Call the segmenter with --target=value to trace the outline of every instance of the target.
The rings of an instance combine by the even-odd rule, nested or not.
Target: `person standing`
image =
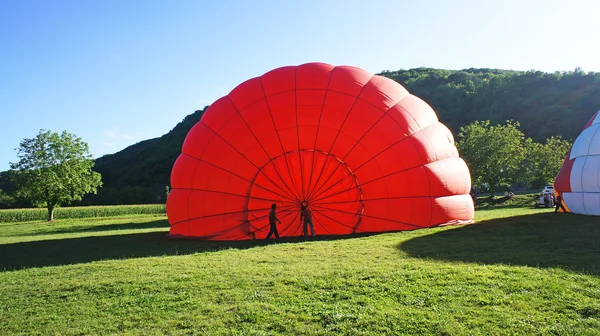
[[[281,223],[276,214],[276,204],[272,204],[271,209],[269,214],[269,218],[270,230],[266,238],[266,240],[270,239],[270,237],[274,234],[277,239],[281,238],[280,237],[278,233],[277,226],[277,222]]]
[[[301,208],[300,220],[303,224],[303,230],[304,236],[307,236],[308,232],[308,226],[310,226],[311,234],[311,236],[315,236],[314,227],[314,225],[312,219],[312,214],[307,205],[302,203]]]
[[[567,211],[564,206],[562,200],[562,196],[559,194],[556,198],[556,202],[555,213],[558,212],[559,208],[562,209],[563,212],[567,213]]]

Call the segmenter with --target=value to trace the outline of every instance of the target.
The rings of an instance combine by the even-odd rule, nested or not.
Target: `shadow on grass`
[[[272,244],[297,242],[348,239],[368,236],[374,234],[366,234],[338,236],[296,237],[286,237],[279,240],[209,241],[194,239],[169,239],[167,231],[126,234],[119,234],[104,236],[95,236],[24,242],[0,245],[0,272],[35,267],[53,266],[84,263],[94,261],[157,256],[186,255],[197,253],[217,251],[227,249],[245,249]],[[164,219],[143,224],[120,224],[99,226],[94,229],[88,227],[85,231],[108,231],[113,226],[112,230],[125,227],[143,229],[166,226]]]
[[[408,240],[400,244],[398,248],[413,257],[452,261],[471,262],[485,264],[497,263],[538,267],[557,267],[585,273],[600,275],[600,218],[596,216],[588,216],[558,213],[537,214],[490,220]]]
[[[168,220],[158,220],[139,223],[132,222],[128,223],[122,223],[98,225],[81,225],[58,229],[52,229],[52,231],[31,233],[26,235],[31,236],[44,235],[61,234],[70,233],[93,232],[128,230],[140,229],[163,228],[169,228]],[[19,233],[13,236],[19,236],[23,235]]]
[[[513,197],[508,197],[504,196],[491,198],[489,197],[480,197],[475,200],[474,204],[477,209],[481,209],[508,208],[537,208],[538,206],[539,196],[536,194],[529,194],[527,195],[520,195]]]
[[[489,206],[475,207],[476,211],[485,211],[501,209],[524,209],[522,208],[531,209],[542,209],[542,207],[533,206],[511,205],[502,205],[500,206]]]

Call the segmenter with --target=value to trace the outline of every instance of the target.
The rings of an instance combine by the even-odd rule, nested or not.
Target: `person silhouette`
[[[266,240],[270,239],[270,237],[274,234],[277,239],[281,238],[280,237],[278,233],[277,226],[277,222],[281,223],[276,214],[276,204],[272,204],[270,212],[268,216],[269,218],[270,230],[266,238]]]
[[[315,236],[314,227],[314,225],[312,219],[312,214],[306,202],[302,202],[301,207],[300,221],[303,223],[303,230],[304,236],[307,236],[308,232],[308,226],[310,226],[311,234],[311,236]]]
[[[555,209],[554,213],[558,212],[559,208],[565,213],[568,213],[563,204],[562,197],[560,194],[556,197]]]

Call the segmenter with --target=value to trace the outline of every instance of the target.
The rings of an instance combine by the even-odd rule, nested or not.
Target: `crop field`
[[[596,217],[553,213],[549,210],[507,205],[480,209],[476,212],[477,224],[390,233],[342,237],[286,238],[276,241],[215,242],[167,239],[168,223],[164,214],[152,214],[80,219],[60,219],[53,222],[0,223],[0,334],[124,334],[155,335],[159,334],[246,335],[358,335],[395,334],[468,335],[546,334],[600,335],[600,220]]]
[[[154,214],[165,214],[165,205],[161,204],[148,204],[146,205],[130,205],[108,206],[67,207],[63,208],[56,208],[54,214],[54,219],[71,219],[78,218],[107,217],[125,215]],[[7,222],[42,221],[47,219],[48,213],[45,208],[29,208],[27,209],[14,209],[0,210],[0,223]]]

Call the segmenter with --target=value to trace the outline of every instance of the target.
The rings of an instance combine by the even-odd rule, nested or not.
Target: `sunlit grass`
[[[0,224],[0,305],[0,334],[144,334],[266,335],[271,334],[307,335],[416,334],[482,335],[531,334],[600,334],[600,227],[598,217],[545,213],[549,210],[506,208],[477,211],[474,225],[331,239],[320,237],[316,240],[288,239],[266,242],[215,243],[196,240],[171,240],[167,239],[168,225],[164,216],[135,216],[89,220],[61,220],[51,223]]]

